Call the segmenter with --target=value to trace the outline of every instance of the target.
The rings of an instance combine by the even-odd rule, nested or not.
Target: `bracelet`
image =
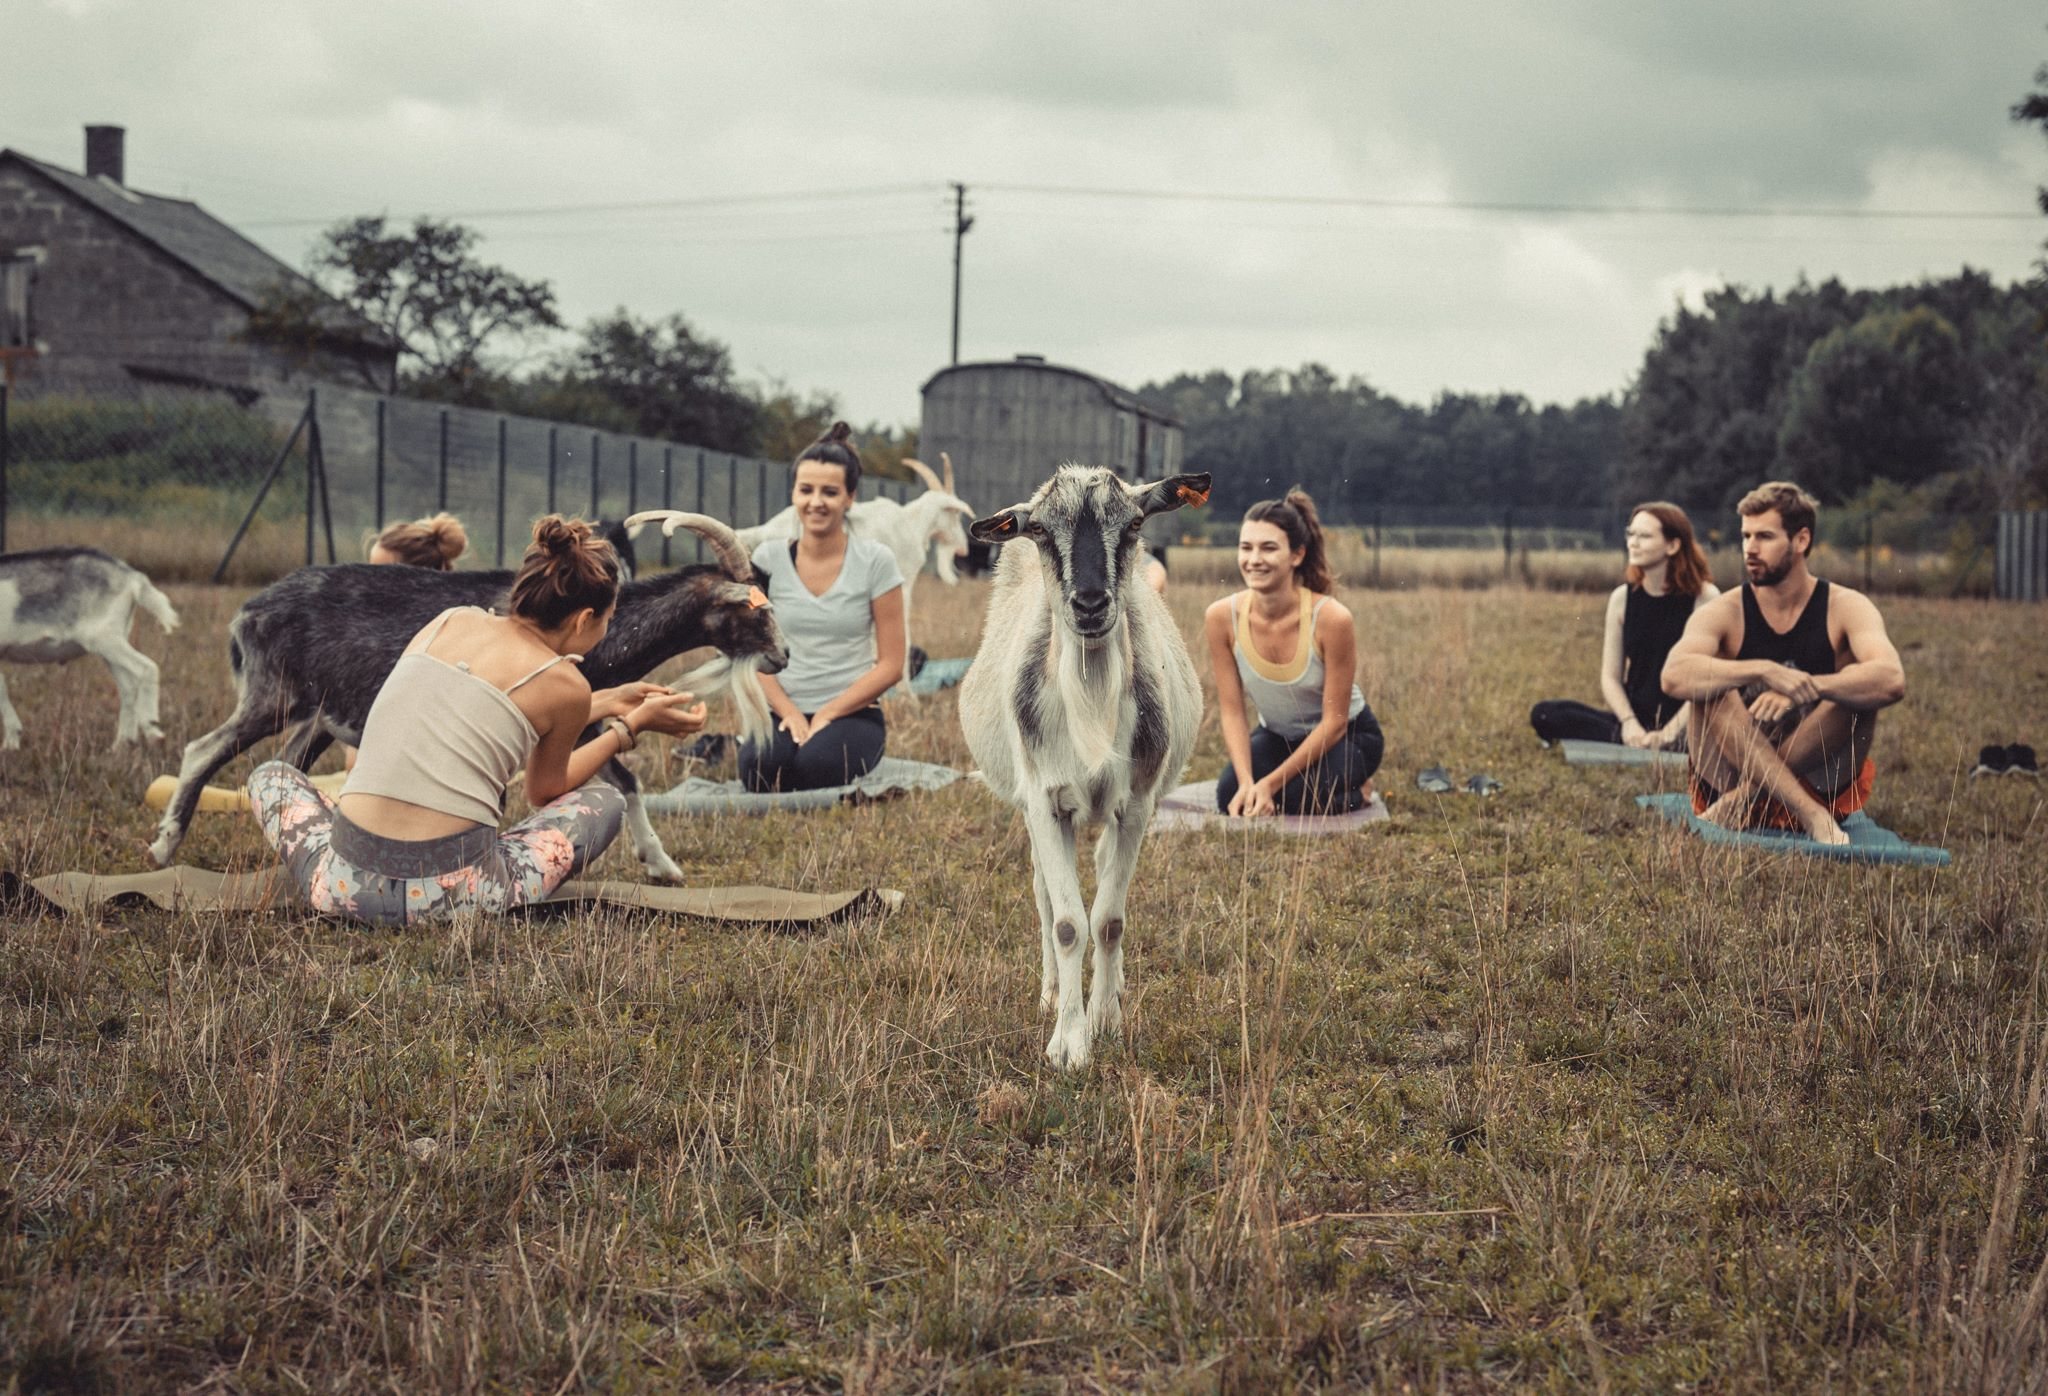
[[[637,744],[637,736],[623,717],[612,715],[605,718],[601,724],[605,731],[615,734],[621,743],[617,750],[621,753],[633,750]]]

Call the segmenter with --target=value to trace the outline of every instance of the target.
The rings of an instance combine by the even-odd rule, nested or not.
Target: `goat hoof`
[[[658,880],[671,883],[680,884],[685,880],[684,870],[670,858],[665,855],[659,859],[643,859],[643,866],[650,876]]]
[[[149,856],[156,866],[160,868],[170,866],[171,860],[175,853],[175,846],[165,838],[161,837],[149,846]]]
[[[1089,1035],[1084,1025],[1079,1031],[1056,1030],[1046,1048],[1047,1059],[1055,1068],[1065,1071],[1079,1071],[1087,1066],[1090,1056]]]

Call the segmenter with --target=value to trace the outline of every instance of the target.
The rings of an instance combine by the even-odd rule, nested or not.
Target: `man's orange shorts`
[[[1863,809],[1872,792],[1875,775],[1874,761],[1867,756],[1854,780],[1830,799],[1802,780],[1802,787],[1838,820]],[[1764,827],[1802,832],[1804,827],[1794,814],[1779,800],[1767,796],[1754,807],[1753,818]],[[1689,781],[1694,813],[1703,813],[1722,793],[1710,786],[1695,772],[1689,772]]]

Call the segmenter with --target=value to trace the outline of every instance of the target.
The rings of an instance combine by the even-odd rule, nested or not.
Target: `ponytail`
[[[465,528],[455,516],[444,512],[419,520],[395,523],[367,539],[366,552],[379,547],[392,555],[400,564],[440,571],[452,570],[454,562],[467,551],[468,541]]]
[[[510,588],[510,612],[544,630],[552,630],[585,608],[604,615],[616,602],[620,581],[620,562],[614,548],[585,522],[551,514],[537,521],[520,569]]]
[[[1279,500],[1265,500],[1254,504],[1243,516],[1243,522],[1267,522],[1279,527],[1286,536],[1291,549],[1302,551],[1303,557],[1295,572],[1297,583],[1314,593],[1329,594],[1334,588],[1335,580],[1328,558],[1325,533],[1313,500],[1300,486],[1294,486]]]

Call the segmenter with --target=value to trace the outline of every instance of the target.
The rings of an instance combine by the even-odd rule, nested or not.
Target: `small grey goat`
[[[130,645],[133,611],[139,604],[168,634],[180,621],[169,600],[137,568],[96,549],[72,547],[0,555],[0,660],[27,663],[58,663],[90,654],[98,655],[111,670],[120,698],[115,744],[162,737],[159,721],[160,674],[156,663]],[[19,749],[23,727],[0,677],[0,749]]]
[[[979,649],[960,690],[959,713],[966,740],[992,792],[1021,809],[1029,837],[1042,949],[1041,1007],[1058,1011],[1046,1056],[1057,1067],[1077,1070],[1088,1062],[1095,1034],[1121,1030],[1122,949],[1127,891],[1159,798],[1178,776],[1193,746],[1202,708],[1196,671],[1164,599],[1141,579],[1142,525],[1148,516],[1206,500],[1211,476],[1189,473],[1133,488],[1106,468],[1064,465],[1027,502],[974,522],[969,531],[978,541],[1003,543]],[[1103,825],[1095,856],[1097,886],[1092,908],[1084,905],[1075,854],[1077,822]],[[1095,976],[1082,1012],[1083,953],[1092,938]]]
[[[334,739],[357,744],[372,701],[411,638],[440,612],[464,605],[504,609],[513,572],[437,572],[419,568],[349,564],[297,570],[246,601],[229,626],[229,658],[238,693],[237,707],[224,724],[186,745],[178,780],[150,852],[160,867],[169,864],[183,838],[204,785],[224,764],[261,741],[296,728],[277,754],[306,770]],[[594,690],[634,681],[685,651],[711,645],[722,655],[677,682],[698,693],[730,685],[747,736],[766,737],[770,717],[754,673],[777,673],[788,663],[787,647],[751,564],[727,525],[706,516],[654,510],[626,520],[629,531],[646,522],[663,522],[665,532],[687,527],[706,539],[719,563],[689,566],[623,585],[607,636],[579,666]],[[673,881],[684,876],[651,827],[632,772],[615,758],[602,771],[627,797],[627,826],[638,856],[652,874]]]

